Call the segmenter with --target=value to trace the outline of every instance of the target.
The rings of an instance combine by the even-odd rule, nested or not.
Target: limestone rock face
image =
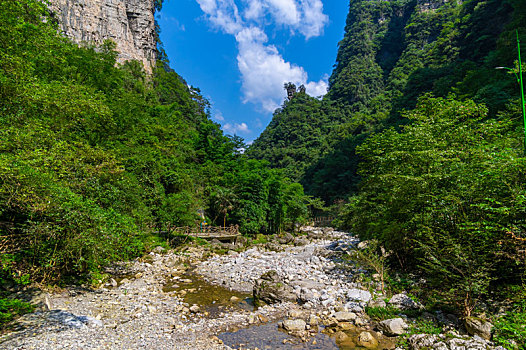
[[[153,0],[50,0],[52,10],[55,14],[63,33],[75,42],[79,43],[86,42],[98,45],[108,38],[117,44],[116,50],[119,54],[118,59],[119,63],[129,60],[137,60],[143,63],[146,71],[151,72],[157,53],[156,49],[155,8]]]

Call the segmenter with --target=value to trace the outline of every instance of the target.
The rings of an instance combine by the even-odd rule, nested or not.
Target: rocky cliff
[[[56,14],[60,27],[64,34],[76,42],[87,42],[99,44],[108,39],[115,42],[119,53],[118,62],[122,63],[127,60],[138,60],[144,63],[146,71],[150,72],[157,55],[156,46],[156,35],[154,15],[155,7],[153,0],[50,0],[51,8]]]

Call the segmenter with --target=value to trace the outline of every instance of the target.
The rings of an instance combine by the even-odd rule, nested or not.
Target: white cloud
[[[244,95],[244,103],[249,102],[260,104],[265,111],[271,112],[278,108],[286,93],[283,87],[284,83],[288,82],[292,82],[298,85],[305,84],[308,93],[317,96],[326,94],[327,84],[326,79],[318,82],[311,82],[307,83],[308,76],[303,68],[285,61],[274,45],[265,45],[268,39],[264,32],[260,29],[256,27],[244,28],[236,37],[239,46],[238,63],[238,67],[242,76],[242,84]]]
[[[327,74],[324,78],[317,82],[310,82],[306,84],[305,83],[306,91],[309,95],[316,97],[326,95],[328,88],[328,78]]]
[[[299,32],[307,38],[322,35],[324,26],[328,23],[328,18],[323,12],[323,5],[322,0],[237,0],[202,0],[196,0],[211,23],[227,33],[235,36],[239,51],[237,59],[242,80],[243,102],[250,102],[261,106],[263,110],[273,112],[281,103],[286,94],[283,88],[284,82],[292,82],[297,85],[305,85],[308,94],[315,96],[325,95],[328,86],[326,77],[317,82],[308,82],[308,75],[302,67],[289,62],[285,61],[275,46],[267,44],[268,38],[264,30],[264,25],[271,23],[289,27],[292,32]],[[245,123],[240,124],[227,124],[223,127],[226,132],[249,132]],[[237,3],[242,4],[239,8]]]
[[[292,26],[296,26],[300,20],[300,15],[297,4],[295,0],[267,0],[268,5],[269,9],[277,23],[283,24],[287,24]]]
[[[328,16],[323,13],[323,4],[321,0],[301,0],[302,24],[298,29],[307,39],[317,36],[321,35],[325,26],[328,22]]]
[[[217,7],[216,0],[197,0],[203,12],[210,14],[215,11],[215,10]]]
[[[234,34],[243,28],[242,20],[239,14],[238,8],[234,1],[235,0],[197,0],[202,10],[208,17],[209,21],[224,31],[229,34]]]
[[[225,119],[221,111],[217,110],[214,114],[214,117],[213,117],[215,120],[220,121],[220,122],[225,120]]]
[[[260,22],[268,13],[276,24],[287,26],[293,31],[297,31],[306,37],[306,39],[321,35],[325,26],[328,22],[328,16],[323,13],[323,4],[322,0],[243,0],[245,7],[243,13],[245,20],[253,20]]]
[[[230,124],[232,123],[227,123],[223,126],[223,130],[228,133],[233,135],[239,133],[243,134],[247,134],[251,132],[246,123],[243,122],[239,124],[238,123]]]
[[[244,10],[243,14],[245,19],[250,20],[257,20],[263,17],[264,15],[265,9],[263,4],[262,1],[258,0],[244,0],[246,4],[245,10]]]

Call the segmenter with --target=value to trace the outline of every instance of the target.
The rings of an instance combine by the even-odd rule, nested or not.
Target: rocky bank
[[[422,307],[404,294],[395,295],[387,302],[401,311],[398,317],[380,322],[373,322],[364,311],[366,306],[382,306],[386,303],[376,290],[366,290],[355,278],[366,271],[342,259],[351,249],[357,249],[358,239],[348,234],[327,229],[306,228],[302,237],[281,237],[282,244],[272,242],[251,247],[219,243],[206,246],[190,245],[176,251],[159,248],[144,257],[129,263],[116,264],[110,271],[111,277],[97,289],[73,287],[54,293],[49,292],[37,294],[33,301],[41,305],[37,312],[23,316],[14,332],[0,336],[0,349],[206,349],[256,348],[252,344],[263,344],[268,349],[329,349],[365,347],[371,349],[394,349],[397,336],[406,333],[412,322],[403,311]],[[407,339],[406,346],[413,349],[431,348],[444,350],[477,349],[500,349],[478,336],[472,337],[459,333],[454,327],[455,320],[448,315],[430,314],[425,317],[442,319],[444,325],[450,323],[452,332],[436,335],[414,335]],[[271,302],[256,309],[246,302],[253,292],[263,301]]]

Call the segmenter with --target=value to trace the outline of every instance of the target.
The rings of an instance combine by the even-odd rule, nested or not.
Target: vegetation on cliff
[[[409,122],[401,115],[402,111],[413,109],[419,96],[429,92],[438,97],[445,97],[454,92],[460,100],[470,98],[479,103],[484,103],[489,109],[489,116],[494,117],[510,102],[516,102],[519,95],[515,79],[504,70],[494,70],[498,66],[513,67],[516,56],[515,30],[519,29],[521,37],[526,33],[525,12],[519,1],[512,0],[428,1],[405,0],[389,1],[374,1],[354,0],[349,2],[349,11],[343,39],[340,43],[335,67],[329,81],[329,92],[319,103],[319,111],[302,113],[302,109],[308,108],[314,102],[302,103],[305,99],[285,102],[282,108],[276,111],[272,122],[250,148],[248,154],[254,158],[268,160],[273,168],[281,168],[303,184],[308,194],[323,198],[328,204],[357,192],[360,177],[357,172],[359,160],[355,155],[356,147],[373,132]]]

